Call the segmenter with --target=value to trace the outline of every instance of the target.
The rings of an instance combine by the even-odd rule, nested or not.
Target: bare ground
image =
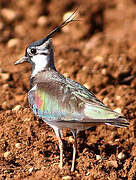
[[[0,83],[1,87],[0,110],[0,179],[22,179],[26,180],[57,179],[88,179],[92,180],[97,179],[109,180],[110,179],[127,180],[132,180],[136,179],[136,134],[135,130],[136,126],[136,0],[117,0],[109,1],[103,0],[69,1],[45,0],[10,1],[0,0]],[[79,16],[81,21],[69,25],[56,35],[53,39],[55,54],[55,62],[57,70],[69,77],[83,84],[96,94],[96,96],[112,109],[117,109],[129,119],[130,125],[127,129],[117,128],[105,125],[92,128],[80,133],[78,139],[78,147],[75,172],[71,173],[70,171],[72,155],[72,134],[68,131],[64,131],[65,156],[64,157],[64,167],[61,171],[58,166],[59,160],[59,151],[57,139],[53,131],[50,127],[34,116],[29,107],[27,100],[27,93],[29,90],[29,79],[31,71],[31,66],[26,64],[15,67],[13,63],[24,54],[25,48],[30,43],[43,37],[48,34],[51,30],[62,22],[62,18],[66,12],[76,9],[79,5]],[[40,16],[44,16],[43,20]]]

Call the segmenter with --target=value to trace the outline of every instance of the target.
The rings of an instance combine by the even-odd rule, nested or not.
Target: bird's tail
[[[118,127],[122,127],[122,128],[130,126],[129,125],[129,123],[125,117],[121,116],[115,119],[110,119],[105,122],[105,124],[110,125],[112,125]]]
[[[85,116],[88,117],[90,122],[102,123],[115,126],[118,127],[127,127],[129,124],[126,118],[122,115],[112,110],[106,106],[102,104],[98,103],[97,102],[97,106],[92,105],[88,104],[85,105],[84,112]]]

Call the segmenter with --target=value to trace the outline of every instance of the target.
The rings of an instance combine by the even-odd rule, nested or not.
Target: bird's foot
[[[75,168],[75,161],[73,159],[72,163],[71,172],[74,172]]]
[[[63,167],[63,163],[61,161],[59,164],[59,168],[62,169]]]

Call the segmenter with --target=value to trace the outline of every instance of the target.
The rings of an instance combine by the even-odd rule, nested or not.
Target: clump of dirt
[[[0,64],[0,83],[1,87],[0,110],[0,179],[72,179],[132,179],[136,179],[136,139],[135,141],[136,134],[135,130],[136,126],[136,32],[136,1],[125,0],[120,1],[116,0],[110,1],[99,0],[85,1],[59,1],[55,0],[49,1],[40,0],[34,1],[30,0],[24,1],[9,1],[1,0],[0,5]],[[66,12],[76,9],[79,5],[79,16],[81,21],[70,24],[57,34],[53,39],[55,54],[55,62],[57,70],[69,77],[83,84],[108,106],[119,111],[129,119],[130,125],[127,129],[118,128],[102,125],[104,126],[93,127],[79,134],[77,141],[78,147],[75,172],[70,172],[72,157],[71,131],[64,131],[65,154],[64,159],[64,167],[61,171],[58,166],[59,160],[59,151],[57,139],[52,129],[43,122],[34,116],[29,107],[27,100],[27,93],[30,87],[29,80],[31,69],[31,65],[25,64],[15,67],[13,63],[24,54],[25,48],[30,43],[43,37],[48,34],[51,30],[62,22],[62,18]]]

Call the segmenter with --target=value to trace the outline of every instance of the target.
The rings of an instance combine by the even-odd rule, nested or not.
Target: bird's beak
[[[17,65],[22,63],[28,61],[28,57],[24,56],[23,57],[16,61],[14,64]]]

